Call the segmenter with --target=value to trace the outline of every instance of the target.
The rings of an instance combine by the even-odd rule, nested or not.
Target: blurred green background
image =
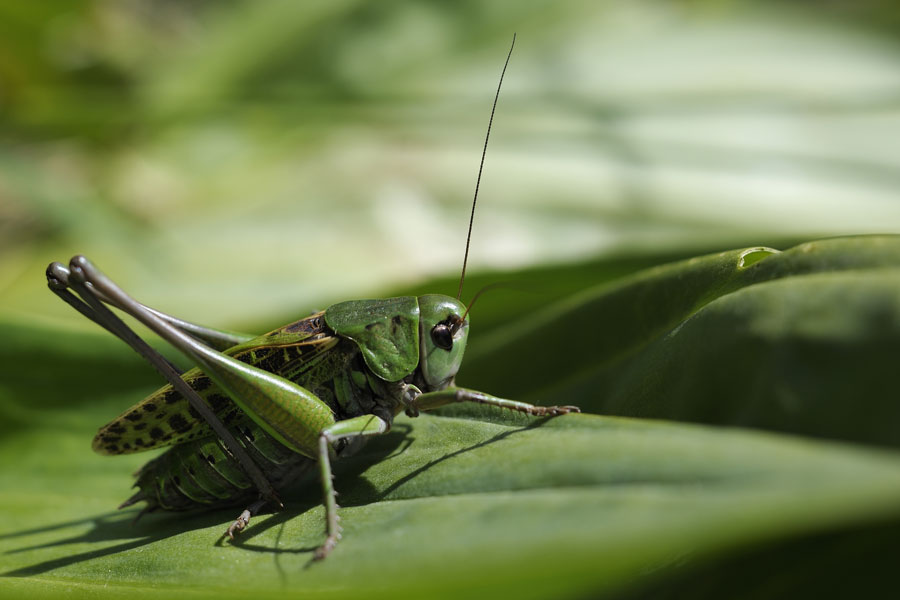
[[[473,236],[471,270],[498,269],[610,256],[692,252],[844,234],[900,230],[900,43],[900,12],[892,2],[747,3],[743,2],[236,2],[0,2],[0,312],[87,327],[43,287],[46,263],[84,252],[139,299],[182,316],[221,326],[268,325],[348,297],[374,296],[430,275],[459,271],[468,212],[492,95],[512,33],[519,35],[496,118]]]
[[[854,592],[893,583],[900,500],[895,360],[900,347],[900,237],[857,237],[804,244],[781,254],[730,252],[640,272],[645,267],[733,248],[764,245],[782,249],[821,237],[900,232],[900,9],[887,0],[811,2],[391,2],[0,1],[0,470],[0,595],[169,597],[170,592],[282,598],[288,588],[305,597],[420,596],[439,582],[446,598],[480,585],[481,594],[515,593],[518,598],[594,594],[709,597]],[[132,528],[133,513],[112,513],[146,456],[100,457],[88,448],[96,428],[160,384],[157,376],[117,341],[72,311],[45,288],[46,263],[84,253],[137,298],[159,309],[210,325],[260,333],[340,300],[409,291],[455,293],[475,179],[493,94],[513,31],[519,34],[496,115],[474,227],[465,301],[483,284],[505,280],[521,290],[496,290],[478,302],[462,381],[480,389],[540,403],[576,404],[607,417],[583,415],[542,422],[474,411],[406,419],[359,457],[335,465],[349,534],[326,564],[303,570],[321,527],[317,491],[298,492],[284,513],[260,517],[242,545],[214,544],[232,510],[196,515],[154,515]]]

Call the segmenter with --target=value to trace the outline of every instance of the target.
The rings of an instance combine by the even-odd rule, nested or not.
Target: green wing
[[[183,396],[170,385],[166,385],[150,395],[99,430],[93,441],[93,449],[100,454],[112,455],[133,453],[178,444],[213,435],[211,428]],[[341,338],[328,334],[320,313],[223,351],[230,356],[304,385],[330,379],[343,360],[341,353],[334,350]],[[237,420],[241,410],[197,367],[183,373],[182,378],[203,398],[226,426]]]

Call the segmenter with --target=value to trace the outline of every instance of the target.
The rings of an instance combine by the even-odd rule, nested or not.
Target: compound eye
[[[432,339],[435,345],[440,348],[446,350],[451,350],[453,343],[453,338],[450,326],[443,323],[439,323],[432,329],[431,334]]]

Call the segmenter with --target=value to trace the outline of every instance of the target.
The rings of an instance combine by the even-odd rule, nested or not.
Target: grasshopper
[[[574,406],[540,407],[454,386],[468,338],[468,309],[460,300],[469,246],[468,239],[457,298],[437,294],[342,302],[260,336],[217,330],[178,319],[135,301],[82,255],[73,257],[67,266],[54,262],[46,269],[49,288],[85,316],[119,337],[152,364],[169,383],[98,430],[92,448],[101,454],[116,455],[172,446],[169,450],[145,464],[136,474],[138,491],[119,507],[147,502],[139,515],[159,509],[173,511],[240,505],[247,506],[224,533],[233,539],[262,508],[283,508],[278,492],[317,466],[326,510],[326,538],[313,557],[321,560],[333,550],[341,535],[330,461],[357,450],[367,437],[387,433],[395,416],[404,411],[409,417],[450,403],[473,402],[506,408],[538,416],[551,416],[580,411]],[[106,304],[134,317],[185,355],[197,366],[183,373],[139,337]],[[498,85],[488,127],[469,225],[469,239],[487,143],[500,89]],[[512,46],[499,80],[502,85]]]

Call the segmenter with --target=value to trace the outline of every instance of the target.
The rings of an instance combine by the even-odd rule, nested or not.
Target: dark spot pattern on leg
[[[223,394],[215,393],[211,393],[205,398],[214,412],[218,412],[224,409],[231,402],[229,398]]]
[[[176,414],[169,417],[168,422],[169,426],[177,433],[183,433],[190,429],[190,424],[181,414]]]

